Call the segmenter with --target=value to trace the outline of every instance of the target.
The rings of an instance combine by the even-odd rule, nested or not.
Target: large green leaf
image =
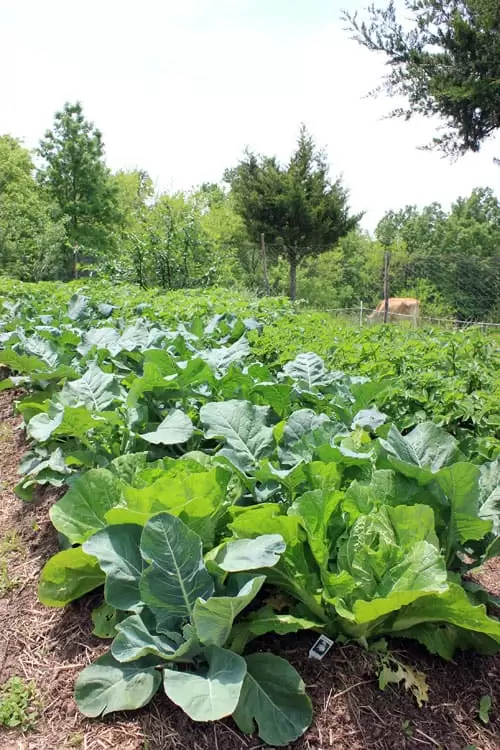
[[[193,622],[200,641],[207,646],[224,646],[230,634],[235,617],[254,599],[264,583],[266,576],[258,576],[247,581],[234,596],[214,596],[206,600],[198,599],[195,604],[193,612]]]
[[[151,608],[158,620],[158,628],[162,630],[162,624],[172,618],[179,617],[189,618],[192,614],[195,603],[198,598],[208,599],[213,593],[213,582],[203,562],[201,538],[191,530],[179,519],[167,513],[162,513],[149,520],[143,530],[141,542],[141,553],[149,567],[143,573],[140,586],[142,600]]]
[[[298,516],[301,525],[306,532],[309,545],[316,561],[322,570],[327,570],[330,554],[330,549],[344,529],[344,524],[341,514],[331,524],[332,516],[343,498],[342,493],[325,490],[313,490],[302,495],[289,507],[288,514]]]
[[[187,442],[193,434],[194,428],[190,418],[183,412],[177,409],[170,414],[160,423],[155,431],[140,435],[141,438],[149,443],[167,445],[174,445]]]
[[[447,534],[452,540],[453,545],[451,551],[458,540],[463,543],[472,540],[480,540],[491,531],[492,522],[478,518],[479,502],[479,480],[480,472],[478,467],[472,464],[463,462],[441,469],[436,476],[436,480],[443,491],[450,505],[450,513]]]
[[[47,441],[55,430],[62,424],[64,415],[64,408],[60,406],[51,404],[48,413],[41,413],[32,417],[28,423],[27,428],[27,433],[29,437],[39,442]]]
[[[310,409],[302,409],[292,413],[285,426],[278,450],[278,454],[281,464],[288,466],[293,466],[302,460],[307,462],[312,461],[318,445],[328,444],[330,438],[336,431],[335,425],[331,421],[326,414],[318,414]]]
[[[194,673],[183,671],[174,671],[168,668],[164,670],[163,681],[165,692],[172,701],[181,707],[190,718],[196,721],[214,721],[232,714],[238,704],[247,668],[245,660],[233,652],[214,646],[205,649],[205,657],[208,663],[208,669]]]
[[[154,513],[165,511],[179,517],[202,538],[204,544],[208,547],[213,545],[217,524],[225,512],[229,503],[226,494],[229,473],[221,467],[216,467],[208,471],[202,471],[201,465],[181,461],[166,471],[160,472],[159,478],[148,486],[140,488],[124,488],[125,504],[110,510],[106,515],[107,523],[136,523],[144,525]]]
[[[306,731],[312,721],[312,709],[311,702],[305,692],[305,686],[296,670],[284,659],[268,653],[257,653],[246,657],[247,673],[237,708],[232,715],[241,731],[253,733],[257,724],[259,737],[270,746],[284,746],[294,741]]]
[[[59,396],[61,403],[68,406],[76,406],[83,405],[92,412],[102,412],[116,400],[123,396],[117,378],[113,375],[102,371],[94,361],[81,378],[73,381],[66,382]]]
[[[255,466],[258,459],[271,453],[274,445],[273,428],[266,425],[270,411],[268,407],[256,406],[246,401],[231,400],[226,402],[208,403],[200,409],[200,420],[205,426],[205,435],[209,438],[216,438],[225,440],[225,446],[218,454],[224,456],[242,472],[250,472]]]
[[[388,455],[390,463],[407,476],[415,478],[421,484],[426,484],[434,478],[434,474],[444,467],[450,465],[463,458],[456,441],[449,433],[431,422],[425,422],[418,425],[408,435],[402,436],[393,424],[390,429],[386,439],[380,439],[380,443]]]
[[[161,674],[155,667],[159,660],[151,657],[125,664],[119,662],[108,652],[88,666],[79,674],[75,687],[75,700],[81,712],[87,717],[95,717],[117,711],[138,709],[147,704],[157,691],[161,683]]]
[[[104,583],[104,575],[97,560],[85,553],[81,547],[76,547],[60,551],[50,558],[42,569],[38,591],[39,600],[47,606],[62,607],[95,589]]]
[[[105,588],[105,598],[107,602],[117,609],[128,611],[142,607],[139,588],[139,582],[144,566],[144,562],[140,552],[140,543],[142,531],[142,526],[128,524],[107,527],[99,531],[84,543],[83,548],[85,552],[97,558],[100,566],[106,575]]]
[[[130,662],[149,655],[153,655],[165,660],[173,659],[179,649],[179,639],[174,639],[168,636],[154,633],[154,622],[148,621],[146,613],[130,615],[116,625],[117,634],[111,647],[112,656],[121,662]]]
[[[479,489],[479,514],[481,518],[492,522],[494,534],[500,536],[500,456],[493,461],[482,465],[480,470]]]
[[[59,532],[65,535],[72,544],[82,543],[100,529],[106,527],[105,515],[108,510],[119,504],[121,497],[121,490],[119,482],[112,473],[104,469],[92,469],[76,479],[72,486],[64,496],[56,503],[52,507],[49,512],[52,523]]]
[[[430,595],[419,600],[401,611],[391,625],[391,630],[394,635],[402,635],[420,640],[431,650],[447,658],[452,658],[454,649],[475,647],[479,650],[485,647],[485,652],[489,653],[494,650],[500,651],[500,621],[489,617],[485,605],[473,605],[463,588],[457,584],[450,584],[448,590],[440,594]],[[451,630],[435,625],[433,635],[429,630],[428,623],[443,624],[457,628],[464,633],[462,640]],[[485,636],[486,640],[479,637]]]
[[[265,534],[252,539],[241,539],[225,544],[216,558],[217,565],[223,570],[229,572],[235,572],[251,570],[267,567],[274,567],[279,561],[280,555],[286,548],[283,538],[278,534]]]
[[[316,353],[300,353],[295,359],[284,366],[283,371],[286,375],[307,388],[310,391],[316,387],[326,385],[331,382],[331,377],[325,367],[323,360]]]

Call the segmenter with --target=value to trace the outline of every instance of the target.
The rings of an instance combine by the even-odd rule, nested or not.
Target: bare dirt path
[[[119,714],[102,721],[88,721],[78,713],[72,696],[74,680],[80,669],[106,649],[102,642],[91,635],[90,612],[99,597],[89,597],[63,610],[48,609],[39,604],[36,591],[40,568],[58,547],[48,516],[48,508],[57,496],[48,490],[36,505],[25,505],[14,496],[18,463],[26,449],[18,418],[13,415],[13,394],[0,393],[0,685],[13,675],[35,682],[40,704],[34,728],[25,733],[0,727],[0,750],[212,750],[254,750],[266,748],[258,739],[240,735],[230,720],[213,725],[194,724],[160,694],[149,707],[135,713]],[[426,674],[429,687],[429,701],[421,710],[403,688],[390,686],[383,692],[378,688],[373,657],[354,645],[334,648],[322,662],[313,662],[306,657],[313,640],[309,635],[294,638],[265,640],[260,647],[282,653],[299,669],[314,702],[315,722],[304,738],[296,743],[293,750],[422,750],[427,747],[448,750],[500,750],[500,656],[486,658],[465,654],[449,665],[406,643],[393,645],[399,659]],[[493,593],[500,594],[500,558],[490,563],[483,579]],[[488,725],[482,724],[478,715],[480,697],[489,694],[494,702]]]

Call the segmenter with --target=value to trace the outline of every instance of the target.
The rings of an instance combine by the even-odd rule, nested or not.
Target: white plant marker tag
[[[314,644],[311,648],[309,652],[309,658],[317,659],[318,660],[322,660],[334,644],[334,641],[324,635],[321,635]]]

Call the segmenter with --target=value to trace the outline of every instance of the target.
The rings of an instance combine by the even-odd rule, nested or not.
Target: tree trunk
[[[297,282],[297,272],[298,262],[295,256],[290,256],[289,260],[290,264],[290,287],[289,292],[290,300],[294,301],[296,300]]]

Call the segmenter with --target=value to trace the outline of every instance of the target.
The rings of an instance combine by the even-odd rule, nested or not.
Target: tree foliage
[[[391,0],[385,8],[370,6],[367,21],[359,21],[356,14],[345,13],[344,16],[359,43],[371,50],[385,53],[391,71],[385,80],[384,90],[391,96],[404,96],[408,102],[408,107],[395,109],[391,115],[409,119],[412,115],[437,116],[444,120],[444,134],[435,138],[432,145],[448,154],[458,154],[478,151],[482,143],[500,127],[500,5],[497,0],[405,0],[405,9],[411,13],[411,23],[396,10],[395,2]]]
[[[19,141],[6,134],[0,138],[0,266],[4,272],[17,276],[24,280],[37,280],[50,277],[54,262],[60,254],[65,238],[64,222],[53,220],[53,207],[39,190],[33,176],[34,168],[29,151],[23,147]]]
[[[92,123],[85,119],[81,104],[65,103],[63,110],[56,113],[52,130],[48,130],[40,143],[39,154],[44,163],[38,174],[39,182],[58,205],[59,215],[68,217],[67,229],[69,242],[74,257],[73,276],[78,272],[77,261],[82,249],[92,254],[101,254],[110,248],[112,241],[112,228],[117,219],[116,202],[116,192],[104,159],[104,146],[101,133]]]
[[[282,253],[287,259],[290,270],[290,297],[295,300],[297,267],[306,256],[315,255],[328,250],[359,223],[361,215],[351,215],[348,203],[348,192],[340,178],[331,183],[326,154],[317,149],[312,137],[303,125],[300,132],[296,150],[286,165],[281,165],[275,157],[259,156],[247,150],[243,159],[236,168],[226,171],[225,178],[230,185],[234,196],[236,209],[242,217],[251,238],[257,242],[260,233],[264,233],[267,241],[275,245],[275,252]]]

